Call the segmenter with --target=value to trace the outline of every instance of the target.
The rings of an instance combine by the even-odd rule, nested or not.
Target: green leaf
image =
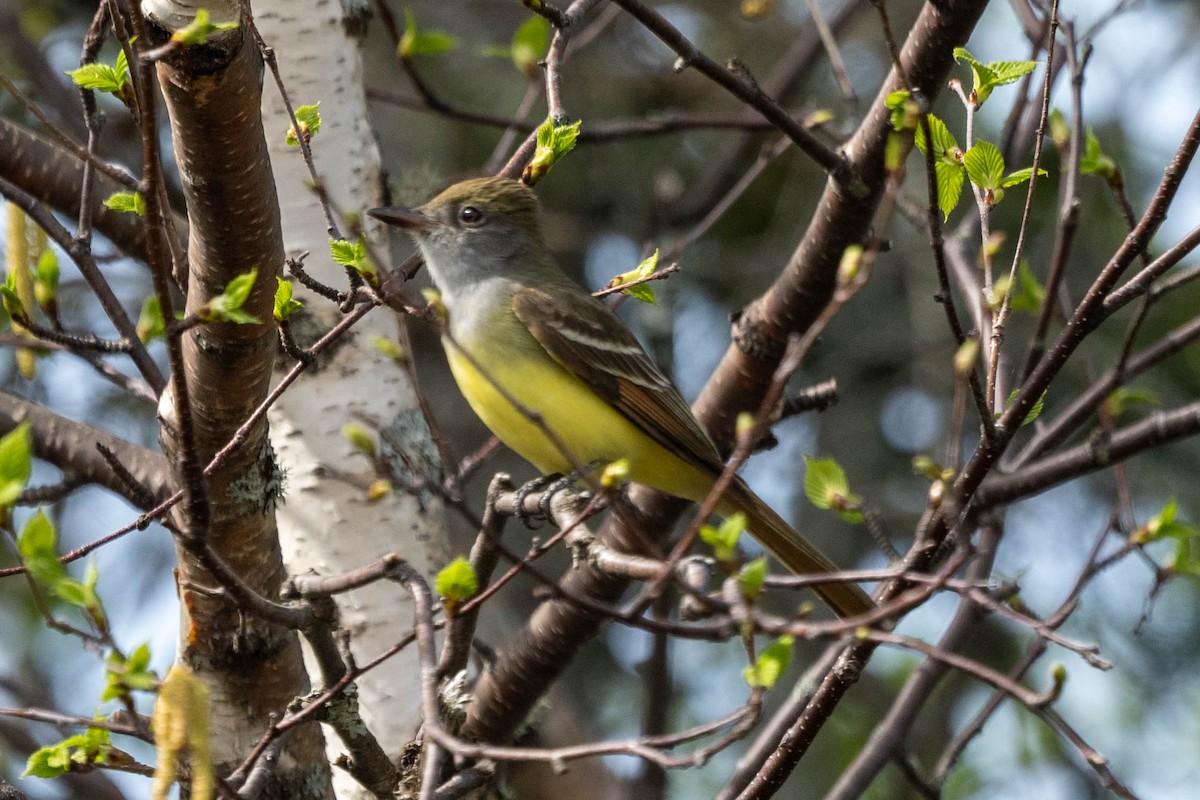
[[[347,442],[357,451],[371,458],[376,456],[377,450],[374,438],[364,426],[356,422],[348,422],[343,426],[342,433]]]
[[[752,601],[760,595],[766,577],[768,573],[768,559],[764,556],[755,559],[744,565],[738,573],[737,578],[743,596]]]
[[[962,166],[949,164],[938,161],[935,165],[939,209],[942,211],[944,220],[948,219],[949,215],[956,207],[961,197],[961,193],[964,182],[965,171]]]
[[[1035,421],[1042,414],[1046,392],[1044,391],[1033,404],[1022,421],[1019,427],[1023,427]],[[1011,406],[1021,389],[1017,388],[1010,393],[1005,404],[1005,409]],[[1001,416],[998,413],[997,417]]]
[[[1086,137],[1085,151],[1080,160],[1080,172],[1085,175],[1094,174],[1111,181],[1120,172],[1114,160],[1102,152],[1100,143],[1093,130],[1089,128]]]
[[[1070,126],[1067,122],[1066,117],[1060,109],[1056,108],[1050,112],[1048,119],[1048,126],[1049,136],[1059,151],[1065,150],[1070,140]]]
[[[885,107],[890,110],[890,123],[894,131],[901,132],[918,128],[917,121],[917,115],[919,111],[919,105],[911,100],[911,94],[907,91],[901,90],[890,93],[885,100]]]
[[[987,64],[994,76],[993,88],[1015,82],[1026,75],[1031,73],[1038,67],[1039,61],[998,61]]]
[[[705,525],[700,527],[699,534],[704,542],[713,548],[715,558],[721,562],[731,562],[735,560],[738,540],[745,528],[746,522],[746,516],[739,512],[731,515],[722,521],[718,528]]]
[[[39,255],[36,267],[34,271],[35,295],[40,307],[48,309],[56,305],[60,276],[60,270],[57,255],[51,247],[45,247]]]
[[[55,744],[41,748],[29,756],[23,777],[53,778],[73,770],[80,770],[96,764],[104,763],[111,749],[108,731],[102,728],[88,728],[84,734],[76,735]]]
[[[123,50],[119,50],[114,66],[98,63],[87,64],[66,73],[78,87],[85,89],[110,93],[122,99],[125,95],[126,85],[130,83],[127,61]]]
[[[294,287],[291,281],[277,277],[277,287],[274,299],[274,305],[273,316],[276,322],[281,322],[303,307],[303,303],[293,298]]]
[[[578,121],[570,125],[557,126],[548,118],[537,130],[537,142],[534,154],[529,164],[525,169],[522,178],[526,183],[533,184],[545,176],[554,164],[572,150],[575,146],[581,123]]]
[[[94,621],[102,621],[104,617],[102,604],[96,592],[94,583],[81,582],[69,577],[64,577],[54,585],[54,594],[69,605],[84,610]],[[94,564],[89,567],[94,568]]]
[[[844,471],[834,459],[813,459],[805,456],[806,467],[805,478],[805,492],[807,497],[817,508],[835,511],[843,520],[856,524],[862,522],[861,499],[850,492]]]
[[[770,689],[775,685],[780,677],[786,670],[790,661],[794,639],[789,635],[784,635],[763,650],[758,656],[754,664],[745,668],[742,673],[746,681],[751,688],[760,689]]]
[[[199,8],[192,22],[172,34],[171,41],[186,45],[198,45],[205,44],[209,36],[215,33],[236,29],[239,23],[235,21],[211,24],[209,11],[204,8]]]
[[[644,260],[634,269],[616,276],[607,284],[606,288],[623,287],[621,293],[629,295],[642,302],[650,304],[656,304],[654,293],[649,283],[642,283],[631,286],[625,285],[633,282],[647,278],[657,269],[659,260],[659,252],[657,248],[652,255]]]
[[[0,438],[0,512],[14,504],[27,484],[32,469],[32,444],[29,423],[22,423]]]
[[[208,322],[231,322],[237,324],[257,324],[262,322],[258,318],[242,310],[244,304],[257,278],[257,269],[253,269],[230,280],[222,294],[210,299],[198,313],[199,317]]]
[[[468,560],[463,557],[457,557],[438,573],[435,584],[438,594],[444,598],[448,614],[453,614],[455,609],[463,601],[475,595],[478,590],[478,579],[473,568]]]
[[[151,655],[148,643],[143,643],[125,658],[115,651],[110,653],[106,660],[106,686],[101,699],[105,701],[118,698],[129,698],[131,691],[152,691],[157,688],[159,681],[157,674],[149,669]]]
[[[1115,419],[1135,405],[1147,405],[1156,406],[1161,403],[1158,394],[1150,390],[1133,387],[1120,387],[1111,392],[1105,400],[1103,408],[1105,413]]]
[[[964,180],[962,161],[964,156],[953,135],[942,120],[931,114],[927,118],[933,143],[939,208],[946,220],[959,201]],[[928,154],[928,147],[923,126],[918,125],[915,129],[915,143],[922,153]]]
[[[1004,177],[1000,184],[1001,188],[1008,188],[1025,183],[1032,177],[1033,171],[1032,167],[1017,170]],[[1038,176],[1045,176],[1049,173],[1044,169],[1038,169]]]
[[[1200,548],[1195,547],[1196,539],[1177,539],[1176,544],[1176,550],[1171,565],[1171,569],[1178,574],[1190,576],[1194,578],[1200,578]]]
[[[957,349],[953,359],[954,370],[957,375],[966,377],[973,371],[980,354],[980,341],[976,338],[967,338]]]
[[[975,185],[984,190],[993,190],[999,188],[1004,175],[1005,165],[1002,155],[996,146],[983,140],[976,142],[964,155],[964,165],[968,176]]]
[[[984,64],[978,61],[964,48],[958,47],[953,50],[956,61],[969,63],[972,69],[974,82],[973,89],[977,106],[981,106],[988,98],[995,88],[1012,83],[1036,69],[1038,61],[1003,61]]]
[[[963,154],[953,135],[943,121],[934,115],[930,113],[927,118],[934,149],[934,153],[938,163],[943,163],[954,166],[960,166],[963,158]],[[923,126],[918,125],[915,130],[915,143],[922,153],[927,153],[927,145]]]
[[[372,340],[372,344],[376,351],[388,358],[399,363],[405,362],[407,358],[405,350],[394,340],[384,336],[376,334]]]
[[[551,27],[548,21],[543,17],[534,15],[519,26],[512,39],[510,50],[511,58],[517,70],[530,80],[534,80],[539,73],[538,64],[544,58],[549,44]]]
[[[85,609],[89,603],[88,592],[84,584],[69,577],[61,579],[55,586],[55,594],[69,605]]]
[[[10,270],[6,275],[4,284],[0,288],[0,301],[6,314],[10,317],[26,312],[16,285],[17,277],[17,270]]]
[[[319,110],[319,103],[302,105],[295,109],[296,122],[299,127],[300,133],[304,140],[308,141],[320,131],[322,124],[322,120]],[[297,137],[295,126],[290,126],[285,135],[285,144],[295,147],[299,146],[301,140]]]
[[[18,540],[18,548],[25,566],[36,582],[49,591],[55,591],[59,583],[66,578],[66,571],[59,559],[56,549],[57,535],[52,523],[40,508],[26,523]]]
[[[112,210],[119,212],[135,213],[139,216],[144,216],[146,209],[144,199],[139,192],[126,192],[120,191],[114,193],[103,201],[103,205]]]
[[[1015,312],[1037,313],[1041,308],[1045,300],[1045,289],[1033,274],[1028,262],[1023,259],[1020,263],[1018,269],[1016,290],[1011,294],[1010,307]]]
[[[365,239],[361,238],[357,242],[352,242],[342,239],[336,240],[330,239],[330,251],[332,260],[341,266],[355,270],[372,286],[378,286],[379,278],[378,271],[368,254]]]
[[[144,344],[153,340],[165,338],[165,322],[161,307],[160,301],[157,295],[152,294],[147,297],[143,303],[136,327],[138,337]]]
[[[457,47],[457,39],[449,33],[440,30],[420,31],[417,26],[412,10],[405,8],[405,29],[397,46],[397,53],[403,60],[420,55],[437,55],[453,49]]]

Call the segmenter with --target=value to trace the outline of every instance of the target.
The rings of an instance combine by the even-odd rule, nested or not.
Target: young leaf
[[[984,190],[994,190],[999,188],[1004,174],[1005,165],[1002,155],[996,146],[988,142],[979,140],[964,155],[964,165],[968,176],[975,185]]]
[[[407,59],[420,55],[437,55],[456,48],[458,43],[455,37],[448,33],[440,30],[422,31],[418,29],[413,12],[405,8],[405,29],[397,46],[397,53],[400,58]]]
[[[844,471],[834,459],[813,459],[805,456],[806,467],[805,478],[805,492],[807,497],[817,508],[833,510],[844,520],[855,524],[862,522],[861,499],[850,492]]]
[[[0,438],[0,515],[19,498],[27,483],[31,473],[32,461],[32,442],[28,423],[22,423]]]
[[[1085,175],[1090,174],[1098,175],[1108,181],[1112,181],[1120,174],[1120,170],[1115,161],[1102,152],[1100,143],[1093,130],[1089,128],[1086,137],[1085,151],[1080,160],[1080,172]]]
[[[293,299],[293,285],[290,281],[277,277],[277,287],[274,299],[273,316],[276,322],[282,322],[303,307],[303,302]]]
[[[1044,391],[1033,404],[1022,421],[1019,427],[1023,427],[1033,422],[1039,417],[1043,410],[1046,391]],[[1021,389],[1017,388],[1010,393],[1005,404],[1005,409],[1012,405]]]
[[[512,39],[510,50],[511,58],[517,70],[530,80],[537,78],[539,71],[538,65],[546,53],[550,38],[550,23],[543,17],[534,15],[519,26]]]
[[[844,249],[840,260],[837,272],[837,286],[842,287],[850,285],[858,276],[862,263],[864,252],[863,246],[859,244],[851,244]]]
[[[1001,188],[1008,188],[1025,183],[1031,179],[1033,172],[1033,167],[1027,167],[1015,171],[1004,177],[1000,184]],[[1039,168],[1037,175],[1042,176],[1048,175],[1048,172],[1044,169]]]
[[[171,37],[171,41],[185,45],[198,45],[205,44],[209,36],[215,33],[238,28],[238,23],[234,21],[219,23],[211,23],[209,11],[203,7],[196,11],[193,21],[186,26],[174,32]]]
[[[992,62],[984,64],[976,60],[965,48],[958,47],[953,50],[956,61],[966,61],[972,68],[974,82],[973,89],[976,106],[982,105],[987,99],[995,88],[1014,82],[1036,69],[1038,61],[1012,61]]]
[[[939,161],[935,165],[935,170],[939,208],[942,212],[944,221],[948,219],[949,215],[956,207],[960,199],[963,185],[965,172],[962,166]]]
[[[599,478],[599,482],[602,488],[614,491],[620,490],[628,480],[630,471],[630,461],[626,458],[619,458],[603,466]]]
[[[969,375],[974,368],[980,353],[980,344],[977,338],[967,338],[958,348],[953,359],[953,365],[956,374],[964,377]]]
[[[135,213],[139,216],[144,216],[146,208],[144,200],[139,192],[126,192],[120,191],[114,193],[103,201],[103,205],[112,210],[119,212]]]
[[[736,513],[723,520],[717,529],[706,525],[700,527],[699,534],[704,542],[713,548],[716,561],[728,563],[735,560],[738,540],[745,528],[746,522],[745,514]]]
[[[575,146],[581,123],[578,121],[570,125],[556,126],[549,117],[537,130],[535,153],[522,174],[522,181],[532,185],[545,176],[554,164],[572,150]]]
[[[649,283],[642,283],[631,286],[625,285],[648,277],[658,268],[659,252],[657,248],[652,255],[645,259],[634,269],[615,276],[604,288],[622,287],[621,292],[629,295],[642,302],[656,304],[654,293]]]
[[[1037,313],[1041,308],[1045,300],[1045,289],[1033,274],[1028,262],[1023,259],[1020,263],[1018,268],[1016,289],[1011,293],[1010,308],[1015,312]]]
[[[962,162],[963,154],[953,135],[943,121],[934,115],[930,113],[927,118],[935,156],[939,162],[955,166],[959,166]],[[922,153],[927,153],[928,145],[925,138],[924,126],[917,125],[915,132],[915,143]]]
[[[144,344],[153,340],[165,338],[165,322],[162,312],[160,301],[157,295],[150,295],[144,300],[136,327],[137,335]]]
[[[295,126],[290,126],[285,135],[285,142],[288,146],[299,147],[301,137],[307,142],[321,130],[322,120],[319,110],[320,102],[313,104],[301,105],[295,109],[296,122],[299,127],[300,137],[298,138]]]
[[[365,240],[360,237],[355,243],[342,239],[336,240],[330,239],[330,251],[332,260],[339,265],[356,271],[372,286],[378,286],[379,276],[377,269],[368,255]]]
[[[444,598],[445,603],[448,614],[452,615],[458,606],[464,601],[475,595],[478,590],[478,579],[473,568],[468,560],[463,557],[458,557],[451,562],[438,573],[435,584],[437,593]]]
[[[374,458],[377,452],[374,438],[367,429],[357,422],[349,422],[344,425],[342,431],[343,436],[354,449],[370,458]]]
[[[952,472],[930,457],[926,455],[920,455],[913,456],[912,463],[912,468],[915,474],[921,475],[932,481],[937,480],[945,480],[952,476]]]
[[[102,728],[88,728],[84,734],[72,736],[55,744],[38,749],[29,756],[23,777],[54,778],[74,769],[83,770],[93,765],[105,763],[110,750],[110,739],[108,731]]]
[[[1063,113],[1060,109],[1056,108],[1050,112],[1048,119],[1048,129],[1050,138],[1060,152],[1065,150],[1070,140],[1070,126],[1067,122]]]
[[[917,124],[918,104],[912,101],[910,92],[902,90],[890,93],[885,100],[885,107],[890,110],[890,123],[894,131],[898,133],[908,130],[913,130],[919,127]]]
[[[806,467],[805,480],[805,491],[807,498],[819,509],[830,509],[838,496],[846,496],[849,492],[848,483],[843,470],[834,459],[813,459],[805,456]]]
[[[124,101],[130,97],[132,88],[130,81],[127,61],[123,49],[118,52],[115,66],[98,63],[87,64],[66,73],[77,86],[84,89],[109,93]]]
[[[1178,503],[1173,497],[1159,512],[1151,517],[1141,526],[1130,535],[1131,542],[1139,544],[1170,538],[1176,540],[1181,545],[1177,549],[1175,566],[1177,569],[1181,558],[1190,561],[1193,541],[1200,539],[1200,530],[1188,524],[1177,521]]]
[[[48,591],[54,591],[59,583],[66,578],[66,571],[59,559],[56,550],[57,534],[52,523],[40,508],[26,523],[18,540],[18,548],[25,566],[36,582]]]
[[[49,247],[45,247],[40,254],[34,272],[34,286],[35,298],[39,306],[48,313],[52,313],[57,307],[57,303],[60,274],[58,259],[54,250]]]
[[[199,317],[208,322],[232,322],[238,324],[256,324],[262,321],[242,309],[257,278],[257,269],[253,269],[230,280],[222,294],[211,299],[198,313]]]
[[[376,335],[372,340],[372,344],[376,351],[388,358],[399,363],[406,361],[407,355],[402,347],[395,341],[382,335]]]
[[[1132,387],[1120,387],[1111,392],[1105,400],[1103,406],[1104,413],[1110,417],[1117,418],[1131,407],[1137,405],[1160,405],[1159,395],[1151,390]]]
[[[761,593],[763,584],[768,573],[768,564],[765,556],[755,559],[744,565],[738,573],[737,578],[740,588],[744,597],[751,601],[757,598]]]
[[[761,652],[753,665],[746,667],[743,671],[743,676],[750,687],[757,689],[768,689],[772,688],[789,665],[794,639],[789,635],[783,635]]]
[[[933,146],[939,208],[946,219],[958,204],[964,180],[962,161],[964,156],[953,135],[943,121],[931,113],[927,118]],[[924,126],[918,124],[915,129],[915,144],[923,154],[927,154],[929,145],[925,136]]]

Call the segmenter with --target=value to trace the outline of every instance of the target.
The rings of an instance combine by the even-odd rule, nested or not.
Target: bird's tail
[[[747,529],[760,544],[793,573],[799,575],[811,573],[833,573],[839,571],[837,566],[789,525],[738,478],[729,488],[718,508],[718,514],[725,516],[739,511],[747,518]],[[874,608],[874,604],[866,593],[855,584],[842,581],[815,585],[813,589],[830,608],[841,618],[862,614]]]

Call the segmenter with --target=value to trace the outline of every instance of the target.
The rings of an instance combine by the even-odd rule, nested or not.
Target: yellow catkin
[[[7,203],[6,256],[6,271],[13,275],[18,298],[26,314],[32,318],[36,304],[32,277],[29,266],[30,253],[27,228],[27,218],[22,209],[12,203]],[[16,360],[19,373],[27,380],[32,380],[36,373],[36,356],[34,351],[19,347],[16,351]],[[28,333],[14,321],[13,328],[16,333]]]

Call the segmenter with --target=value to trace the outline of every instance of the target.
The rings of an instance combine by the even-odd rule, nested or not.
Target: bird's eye
[[[458,220],[464,224],[473,226],[482,223],[484,216],[482,211],[478,208],[474,206],[465,206],[458,211]]]

